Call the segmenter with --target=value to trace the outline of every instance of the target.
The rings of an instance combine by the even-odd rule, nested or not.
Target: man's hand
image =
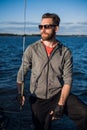
[[[62,118],[63,117],[63,113],[64,107],[63,105],[57,105],[54,111],[51,111],[50,115],[52,115],[52,120]]]
[[[25,102],[25,96],[21,96],[21,94],[18,94],[17,98],[18,102],[21,106],[23,106]]]
[[[17,97],[18,103],[21,105],[19,106],[23,106],[25,102],[25,96],[23,94],[24,87],[24,83],[22,82],[18,83],[17,82],[18,89],[18,93]]]

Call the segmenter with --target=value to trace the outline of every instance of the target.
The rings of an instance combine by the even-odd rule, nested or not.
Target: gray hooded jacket
[[[22,82],[22,70],[25,76],[29,69],[31,69],[30,89],[31,94],[33,94],[38,97],[42,99],[47,99],[53,96],[59,92],[62,88],[64,84],[67,84],[71,86],[72,82],[72,56],[70,50],[58,41],[58,43],[57,45],[52,52],[50,56],[51,57],[48,57],[44,46],[41,42],[41,40],[38,41],[34,43],[29,46],[28,46],[24,53],[23,60],[23,61],[20,68],[18,72],[17,79],[17,83]]]

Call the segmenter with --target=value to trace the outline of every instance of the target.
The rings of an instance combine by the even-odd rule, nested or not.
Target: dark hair
[[[54,23],[55,24],[59,26],[60,20],[60,18],[57,14],[53,13],[46,13],[42,15],[42,19],[45,18],[52,18]]]

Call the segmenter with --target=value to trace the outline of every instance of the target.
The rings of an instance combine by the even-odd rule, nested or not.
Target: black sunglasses
[[[44,26],[44,29],[52,29],[50,28],[54,27],[58,25],[48,24],[46,25],[40,25],[38,26],[40,30],[43,29]]]

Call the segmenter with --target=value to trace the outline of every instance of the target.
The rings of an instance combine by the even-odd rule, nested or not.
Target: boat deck
[[[0,107],[4,108],[5,123],[7,123],[4,126],[5,129],[0,129],[3,130],[34,130],[34,128],[32,122],[32,118],[29,104],[28,99],[30,97],[26,96],[26,97],[26,101],[24,106],[20,112],[20,108],[19,105],[16,99],[17,92],[15,91],[17,90],[1,90],[0,93]],[[69,119],[69,118],[64,115],[64,117],[58,120],[56,120],[52,121],[52,126],[51,130],[76,130],[76,128],[74,122]],[[26,94],[27,96],[28,92],[26,92]]]

